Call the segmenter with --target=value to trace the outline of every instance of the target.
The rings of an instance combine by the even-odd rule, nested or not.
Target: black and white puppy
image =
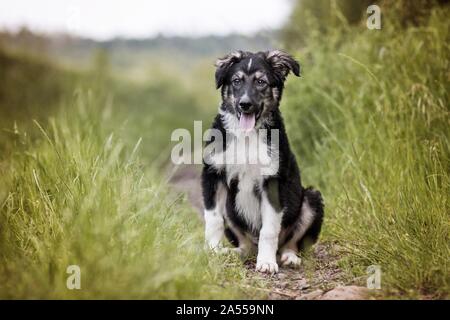
[[[205,235],[207,246],[216,251],[227,250],[221,245],[224,234],[235,248],[230,250],[235,250],[244,256],[257,251],[257,271],[273,273],[278,271],[277,257],[281,265],[298,266],[301,262],[298,253],[301,248],[316,241],[319,235],[323,218],[323,202],[320,192],[302,186],[299,169],[294,155],[291,151],[279,107],[286,77],[292,71],[296,76],[300,76],[300,66],[291,56],[279,50],[255,53],[240,51],[230,53],[216,62],[216,86],[221,89],[222,102],[211,128],[216,132],[221,133],[224,139],[212,137],[205,147],[216,150],[204,158],[202,177],[202,185],[204,205]],[[265,163],[261,161],[249,161],[256,153],[265,155],[270,161]]]

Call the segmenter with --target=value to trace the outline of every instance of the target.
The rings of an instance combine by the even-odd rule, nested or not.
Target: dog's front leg
[[[205,222],[205,239],[207,248],[211,249],[217,252],[221,250],[221,242],[224,232],[224,224],[223,217],[214,209],[210,210],[205,210],[204,214]]]
[[[207,166],[205,166],[202,175],[202,182],[203,196],[205,211],[204,209],[205,229],[205,237],[206,247],[217,252],[221,250],[221,242],[224,235],[224,225],[223,210],[226,194],[221,184],[220,177]]]
[[[278,248],[279,235],[281,227],[282,212],[277,212],[271,204],[265,193],[263,191],[261,202],[262,226],[259,236],[256,270],[261,272],[274,273],[278,272],[278,266],[276,260],[276,255]]]

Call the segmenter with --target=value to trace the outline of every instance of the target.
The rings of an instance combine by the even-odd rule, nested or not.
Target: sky
[[[212,34],[221,35],[234,32],[250,34],[261,29],[272,29],[280,26],[287,20],[293,0],[162,0],[66,0],[0,0],[0,29],[14,31],[24,26],[38,32],[64,32],[96,39],[102,41],[116,36],[137,38],[150,37],[158,34],[173,35],[196,36]]]

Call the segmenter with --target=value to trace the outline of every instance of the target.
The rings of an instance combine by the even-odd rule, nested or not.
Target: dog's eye
[[[238,79],[234,79],[232,82],[234,86],[239,86],[241,84],[241,80],[237,78]]]
[[[257,79],[256,84],[257,82],[257,85],[262,87],[263,86],[267,83],[265,81],[261,79]]]

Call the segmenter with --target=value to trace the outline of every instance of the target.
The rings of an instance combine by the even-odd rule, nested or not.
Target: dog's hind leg
[[[324,212],[324,207],[322,198],[320,192],[311,188],[304,189],[304,198],[301,210],[300,220],[297,225],[290,240],[280,249],[280,260],[283,266],[287,266],[298,267],[301,263],[301,259],[297,256],[298,251],[308,246],[313,244],[317,241],[321,228]]]
[[[298,250],[306,249],[317,241],[320,233],[323,221],[324,213],[324,206],[322,197],[320,192],[310,187],[304,190],[305,194],[305,198],[307,202],[309,209],[313,212],[311,224],[304,234],[297,243]]]

